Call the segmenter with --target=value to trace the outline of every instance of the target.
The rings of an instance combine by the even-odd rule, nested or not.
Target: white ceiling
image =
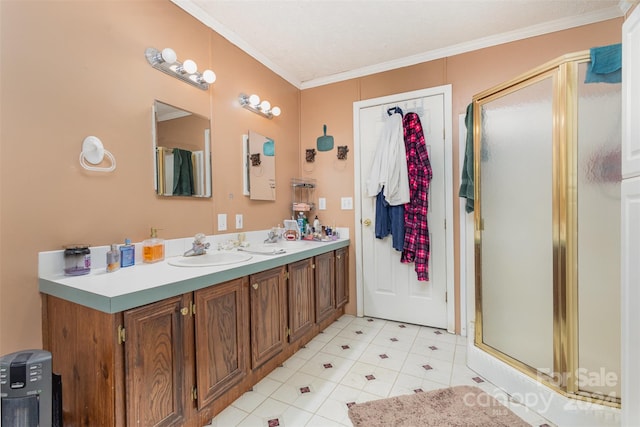
[[[176,4],[297,87],[303,89],[427,61],[498,44],[622,16],[635,0],[171,0]]]

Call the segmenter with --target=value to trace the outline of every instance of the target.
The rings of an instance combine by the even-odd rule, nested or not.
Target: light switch
[[[342,197],[341,200],[341,209],[344,210],[352,210],[353,208],[353,198],[351,197]]]
[[[225,214],[218,214],[218,231],[223,231],[227,230],[227,215]]]
[[[241,214],[236,214],[236,218],[235,216],[236,222],[236,229],[242,229],[243,227],[243,215]]]

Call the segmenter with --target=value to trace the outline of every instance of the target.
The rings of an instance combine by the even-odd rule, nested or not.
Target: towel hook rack
[[[116,161],[114,156],[108,151],[104,147],[100,139],[94,136],[89,136],[84,139],[79,159],[81,165],[85,170],[104,172],[110,172],[116,169]],[[90,166],[100,164],[106,155],[109,159],[112,165],[105,167]]]

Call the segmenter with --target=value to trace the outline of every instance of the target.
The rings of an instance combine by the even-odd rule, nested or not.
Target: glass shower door
[[[547,371],[552,370],[554,353],[553,301],[554,265],[550,260],[554,259],[553,192],[553,95],[554,73],[542,77],[499,93],[482,104],[480,114],[482,122],[481,149],[475,153],[479,164],[481,188],[480,206],[475,211],[481,218],[480,262],[481,280],[481,342],[527,366]]]

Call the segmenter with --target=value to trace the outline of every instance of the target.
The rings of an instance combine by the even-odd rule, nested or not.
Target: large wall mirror
[[[156,100],[153,106],[153,140],[155,155],[155,187],[157,195],[166,196],[211,197],[211,161],[210,122],[208,118]]]
[[[276,199],[275,164],[275,141],[256,132],[249,131],[248,137],[245,141],[245,162],[246,166],[245,187],[248,187],[248,193],[251,200],[268,200],[272,201]]]

